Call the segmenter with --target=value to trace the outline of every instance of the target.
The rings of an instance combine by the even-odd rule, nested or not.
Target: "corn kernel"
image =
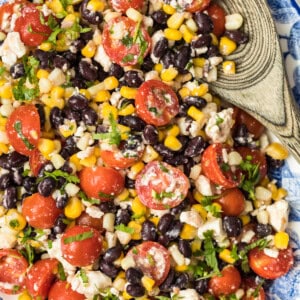
[[[226,262],[230,264],[232,264],[236,261],[235,260],[231,255],[231,251],[228,249],[223,249],[219,254],[219,258]]]
[[[95,101],[98,102],[102,102],[109,101],[111,96],[110,92],[106,90],[100,90],[100,92],[99,90],[94,98]]]
[[[112,90],[117,88],[119,84],[118,80],[117,78],[113,76],[108,76],[110,77],[105,78],[104,82],[104,86],[106,90]]]
[[[224,37],[221,37],[219,44],[219,50],[222,55],[226,56],[231,54],[236,50],[237,46],[237,44],[232,40],[227,37],[223,36]]]
[[[236,66],[234,61],[225,61],[222,63],[222,67],[224,74],[228,75],[232,75],[236,73]]]
[[[38,148],[41,153],[45,158],[49,160],[50,158],[50,154],[54,152],[55,150],[55,144],[53,140],[42,138],[40,138],[38,142]]]
[[[280,231],[282,232],[277,232],[274,237],[274,243],[276,248],[279,249],[286,249],[288,247],[289,241],[289,236],[286,232]]]
[[[187,43],[191,43],[195,36],[195,34],[185,25],[181,25],[179,29],[183,36],[184,41]]]
[[[105,3],[103,1],[99,0],[90,0],[89,2],[88,0],[87,9],[88,9],[95,12],[100,12],[104,11],[105,7]]]
[[[175,78],[178,74],[178,72],[176,68],[171,67],[167,69],[164,69],[162,70],[160,75],[162,80],[168,82],[169,82],[175,79]]]
[[[122,189],[124,190],[116,197],[115,198],[117,202],[124,201],[128,200],[130,195],[129,192],[129,190],[125,188],[126,189]]]
[[[52,44],[48,42],[43,42],[39,47],[39,49],[43,51],[48,52],[52,49]]]
[[[166,4],[164,4],[163,7],[163,11],[167,14],[171,15],[175,13],[176,11],[176,9],[170,5]]]
[[[154,65],[154,70],[159,73],[162,71],[163,67],[164,66],[160,63]]]
[[[180,133],[180,129],[178,125],[172,125],[171,127],[166,130],[166,134],[172,136],[178,136]]]
[[[280,143],[274,142],[270,144],[269,144],[265,150],[266,154],[270,156],[272,158],[276,160],[283,160],[287,158],[289,154],[287,149],[282,145]]]
[[[148,163],[154,160],[158,159],[159,155],[159,153],[155,151],[155,150],[151,145],[147,145],[142,157],[142,161],[146,163]]]
[[[8,145],[4,144],[5,143],[0,143],[0,155],[5,153],[6,155],[9,151],[9,149]]]
[[[202,68],[205,66],[206,60],[205,58],[194,58],[193,61],[194,66]]]
[[[86,89],[81,89],[80,88],[79,93],[84,96],[89,100],[91,99],[91,95],[89,91]]]
[[[50,94],[51,98],[55,99],[62,98],[64,97],[65,93],[65,91],[63,87],[57,86],[55,87],[53,87]]]
[[[190,90],[186,87],[182,87],[179,91],[179,94],[183,100],[185,98],[189,96],[190,96]]]
[[[18,300],[31,300],[32,298],[27,291],[22,292],[18,297]]]
[[[242,215],[241,217],[240,215],[241,222],[242,220],[243,226],[244,226],[250,223],[251,220],[249,215]]]
[[[179,272],[184,272],[188,270],[188,266],[186,265],[176,265],[175,268],[176,271]]]
[[[184,13],[178,12],[176,12],[170,16],[167,21],[167,26],[172,29],[178,29],[182,24],[184,20]]]
[[[129,300],[134,298],[126,292],[126,290],[122,293],[122,298],[123,296],[124,300]]]
[[[274,201],[278,201],[286,197],[288,194],[287,190],[283,188],[279,188],[277,191],[277,193],[275,197],[273,199]]]
[[[208,94],[208,85],[207,83],[203,83],[198,86],[199,87],[194,88],[191,92],[192,96],[198,96],[200,97],[206,94],[207,92]]]
[[[202,244],[200,239],[194,239],[191,243],[191,249],[193,253],[197,252],[198,251],[202,248],[201,247]]]
[[[196,106],[190,106],[190,107],[187,112],[188,116],[189,116],[195,120],[200,123],[203,122],[206,117],[204,113],[200,110],[195,107]]]
[[[85,47],[81,50],[81,54],[85,57],[87,58],[91,58],[95,55],[96,51],[97,48],[95,43],[92,40],[88,42]]]
[[[0,87],[0,97],[6,99],[12,99],[13,94],[12,92],[12,88],[10,84],[6,84]]]
[[[122,86],[120,90],[120,92],[121,96],[127,99],[135,99],[137,91],[137,89],[136,88],[132,88],[127,86]]]
[[[61,109],[63,109],[65,105],[65,103],[64,99],[60,98],[54,99],[47,94],[45,94],[40,98],[43,103],[51,108],[57,107]]]
[[[164,145],[168,148],[174,151],[177,151],[181,149],[182,148],[182,144],[181,143],[175,136],[174,136],[171,135],[167,136],[164,142]]]
[[[186,239],[189,240],[194,239],[197,234],[197,228],[186,223],[183,226],[183,227],[181,231],[180,236],[182,239]]]
[[[179,30],[175,29],[167,28],[164,30],[164,34],[165,36],[168,40],[177,41],[178,41],[182,39],[182,34]]]
[[[212,38],[212,42],[211,40],[212,45],[217,46],[218,46],[219,42],[218,38],[215,34],[211,33],[210,35]]]
[[[75,90],[73,87],[67,87],[65,90],[65,92],[63,98],[69,99],[67,98],[69,98],[74,94]]]
[[[137,162],[133,165],[132,165],[130,169],[130,173],[132,173],[136,175],[140,173],[144,167],[144,163],[142,161],[138,161],[140,162]]]
[[[47,2],[47,6],[55,13],[53,14],[58,14],[63,12],[64,10],[64,9],[61,2],[58,0],[50,0],[48,1]]]
[[[153,216],[148,219],[151,221],[157,228],[157,226],[159,222],[160,218],[156,216]]]
[[[155,279],[154,281],[151,277],[147,276],[143,276],[141,280],[142,284],[148,292],[152,291],[153,288],[155,284]]]
[[[65,138],[66,138],[72,135],[76,132],[77,128],[77,125],[75,120],[65,120],[64,124],[59,126],[59,131],[61,135]]]
[[[128,18],[136,22],[141,22],[143,18],[143,15],[137,10],[133,8],[129,8],[126,10],[126,14]]]
[[[133,212],[135,216],[135,218],[138,218],[145,215],[147,211],[147,210],[146,206],[142,203],[138,197],[135,197],[132,202],[132,207],[131,207]]]
[[[122,116],[126,116],[131,115],[135,113],[135,109],[134,105],[130,104],[128,105],[127,105],[119,109],[118,114]]]
[[[93,154],[85,158],[80,160],[80,164],[83,166],[88,167],[94,167],[96,165],[97,159],[95,155]]]
[[[84,209],[83,205],[80,199],[76,197],[71,197],[68,202],[65,208],[64,209],[64,213],[67,218],[74,219],[78,218]]]
[[[200,204],[194,204],[191,209],[198,212],[202,219],[205,220],[207,217],[207,212],[204,207]]]
[[[107,121],[112,113],[113,118],[116,120],[118,115],[118,109],[115,107],[111,105],[107,102],[105,102],[102,104],[101,115],[103,119],[107,119]]]
[[[134,233],[131,235],[133,240],[137,240],[141,239],[141,235],[142,225],[135,221],[130,221],[127,226],[130,228],[134,229]]]
[[[27,223],[25,218],[21,213],[16,210],[18,209],[10,209],[6,214],[6,221],[11,229],[18,231],[20,231],[24,229]]]

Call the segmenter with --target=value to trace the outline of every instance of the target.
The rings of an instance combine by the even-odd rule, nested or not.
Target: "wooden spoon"
[[[249,33],[250,42],[240,46],[238,50],[227,59],[235,60],[237,67],[237,74],[228,76],[220,74],[218,80],[210,85],[210,89],[227,101],[241,108],[249,113],[263,124],[278,137],[281,142],[287,146],[296,159],[300,162],[300,115],[299,108],[290,93],[285,72],[279,43],[274,23],[265,0],[219,0],[219,4],[225,8],[226,12],[233,13],[239,12],[244,18],[244,30]]]

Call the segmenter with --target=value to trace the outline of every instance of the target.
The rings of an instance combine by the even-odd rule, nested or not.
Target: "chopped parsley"
[[[66,281],[67,278],[62,264],[59,262],[58,265],[58,276],[60,280],[65,281]]]
[[[163,163],[159,162],[159,164],[158,164],[161,171],[165,173],[169,173],[169,169],[166,167],[165,167]]]
[[[211,267],[214,273],[219,273],[218,263],[217,256],[217,252],[214,245],[213,240],[213,231],[211,230],[207,230],[209,231],[204,232],[204,254],[204,258],[208,266]]]
[[[93,232],[91,231],[87,231],[82,233],[81,233],[74,236],[69,236],[71,237],[64,238],[64,244],[69,244],[73,242],[82,241],[93,237]]]
[[[112,199],[115,197],[113,195],[105,193],[100,191],[101,192],[98,192],[99,197],[105,198],[108,199]]]
[[[173,192],[169,192],[163,191],[159,193],[155,191],[153,191],[153,196],[156,200],[161,201],[165,198],[171,198],[175,196]]]
[[[139,45],[139,55],[137,61],[140,64],[144,63],[143,62],[144,55],[148,48],[148,43],[144,38],[141,25],[141,20],[139,23],[138,21],[133,39],[133,43],[135,43]]]
[[[127,55],[123,57],[122,62],[124,62],[125,63],[134,61],[134,55],[130,53],[128,54]]]
[[[115,226],[115,230],[117,230],[122,231],[127,233],[132,234],[135,232],[134,228],[129,227],[122,223],[120,224]]]
[[[218,115],[216,117],[216,125],[218,126],[224,122],[224,119],[222,118]]]
[[[75,184],[80,182],[79,178],[76,176],[63,171],[58,169],[51,172],[44,172],[45,176],[42,178],[49,177],[50,177],[58,181],[60,177],[64,178],[68,183],[73,183]]]
[[[133,39],[128,33],[127,35],[123,37],[121,41],[123,45],[124,45],[128,48],[130,48],[133,44]]]
[[[92,204],[92,205],[95,204],[100,204],[101,201],[98,199],[94,198],[90,198],[82,191],[81,190],[78,194],[79,197],[83,199],[83,200]]]
[[[20,224],[18,220],[16,219],[12,219],[14,220],[10,220],[9,225],[11,228],[16,228],[20,226]]]
[[[25,145],[27,149],[32,150],[35,148],[33,144],[31,144],[27,137],[26,138],[22,131],[22,125],[21,121],[16,121],[14,124],[14,128],[16,131],[18,135]]]
[[[22,255],[26,258],[30,266],[31,264],[32,266],[35,256],[34,248],[28,243],[26,243],[23,250],[22,248],[20,251]]]
[[[213,200],[220,198],[220,196],[216,195],[218,196],[204,196],[202,200],[201,201],[202,206],[203,206],[206,211],[211,213],[214,217],[220,217],[222,212],[220,207],[214,204]]]
[[[86,284],[90,283],[89,282],[89,279],[85,271],[86,270],[80,269],[79,274],[81,278],[83,283]]]

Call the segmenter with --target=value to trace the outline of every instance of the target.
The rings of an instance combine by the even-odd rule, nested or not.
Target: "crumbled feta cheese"
[[[264,248],[263,250],[266,255],[273,258],[277,258],[279,254],[279,253],[278,249],[276,249]]]
[[[267,207],[266,209],[269,214],[269,223],[277,232],[281,231],[285,231],[286,228],[288,223],[288,219],[289,209],[288,202],[284,200],[280,200],[268,206]]]
[[[226,234],[223,229],[222,223],[222,219],[220,218],[211,218],[201,226],[198,230],[198,236],[200,239],[204,239],[204,233],[209,230],[213,230],[213,237],[217,240],[215,241],[220,242],[222,241],[226,238]]]
[[[201,298],[195,289],[184,289],[186,290],[181,290],[177,293],[171,293],[172,300],[174,295],[175,297],[175,295],[179,298],[177,299],[186,300],[198,300]]]
[[[180,214],[180,222],[188,224],[197,228],[201,226],[203,224],[203,220],[199,214],[198,212],[194,211],[185,211]]]
[[[49,75],[48,78],[54,86],[59,86],[65,83],[66,81],[66,77],[62,70],[59,68],[54,68]]]
[[[200,175],[195,181],[195,186],[196,188],[202,195],[207,196],[212,196],[213,194],[213,188],[210,181],[206,176],[202,175]]]
[[[16,245],[17,241],[17,237],[16,234],[12,234],[12,232],[6,231],[2,228],[0,228],[0,238],[1,244],[0,249],[12,248]]]
[[[244,232],[242,236],[241,241],[245,243],[250,243],[252,239],[255,235],[255,232],[251,230],[247,230],[249,231]]]
[[[103,68],[104,71],[107,72],[108,72],[112,64],[112,63],[109,57],[106,53],[103,47],[103,45],[99,45],[97,48],[94,58],[94,60],[98,62]]]
[[[168,248],[168,250],[171,255],[171,256],[176,264],[176,265],[181,266],[185,264],[185,259],[184,255],[180,252],[177,245],[175,243]]]
[[[116,232],[115,232],[118,239],[122,245],[126,245],[130,242],[131,238],[131,234],[120,230],[116,230]]]
[[[101,218],[104,214],[100,209],[99,207],[95,206],[90,206],[86,208],[86,213],[92,217],[93,218]]]

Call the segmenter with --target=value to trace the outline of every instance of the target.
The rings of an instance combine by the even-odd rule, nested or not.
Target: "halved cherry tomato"
[[[139,23],[137,23],[130,19],[124,16],[120,16],[115,18],[111,20],[104,26],[102,38],[103,46],[106,53],[111,59],[112,61],[121,65],[122,66],[127,66],[134,65],[138,63],[142,63],[144,57],[147,55],[151,48],[151,39],[146,29]]]
[[[224,162],[223,155],[223,151],[227,151],[227,154],[233,150],[229,145],[225,144],[216,143],[211,145],[207,147],[203,153],[201,162],[202,170],[205,176],[209,178],[213,183],[220,185],[225,188],[232,188],[236,187],[240,184],[241,178],[241,173],[238,169],[234,171]]]
[[[50,27],[46,23],[47,18],[44,15],[38,4],[26,3],[26,5],[23,5],[21,9],[21,16],[16,19],[15,24],[14,31],[19,32],[21,39],[25,45],[30,46],[39,46],[43,42],[48,39],[52,31]]]
[[[156,242],[147,241],[133,247],[127,254],[127,256],[132,256],[135,262],[137,267],[141,269],[144,275],[148,276],[155,280],[155,286],[159,286],[166,278],[169,272],[170,268],[170,255],[167,249],[163,246]]]
[[[30,168],[34,176],[38,176],[38,174],[42,166],[46,163],[46,159],[45,158],[38,149],[34,149],[36,150],[33,150],[29,157],[29,160]]]
[[[110,0],[111,4],[114,9],[115,10],[124,13],[126,13],[127,9],[132,8],[136,9],[137,10],[141,10],[143,7],[144,0],[129,0],[131,1],[125,0]]]
[[[209,290],[214,296],[218,297],[224,295],[224,296],[229,295],[237,291],[239,288],[241,284],[241,277],[240,273],[237,268],[232,265],[227,265],[229,266],[224,267],[221,272],[221,276],[217,275],[212,277],[209,281]]]
[[[243,300],[265,300],[265,293],[263,287],[259,286],[260,285],[255,282],[254,278],[249,277],[244,279],[243,278],[242,287],[245,292],[245,294],[242,299]]]
[[[231,188],[233,189],[228,189],[223,192],[220,197],[214,201],[218,203],[221,205],[222,209],[222,214],[226,216],[238,216],[244,211],[245,205],[245,197],[241,191],[237,188]]]
[[[58,269],[58,260],[53,258],[46,258],[48,259],[39,260],[33,264],[33,266],[29,270],[27,274],[26,281],[26,288],[30,295],[36,299],[40,299],[42,300],[47,298],[49,291],[54,280],[55,280]]]
[[[147,123],[157,126],[161,126],[166,125],[176,116],[179,111],[179,102],[177,97],[173,89],[164,83],[158,80],[148,80],[143,83],[138,89],[135,100],[136,107],[136,111],[137,115]]]
[[[223,8],[217,4],[216,3],[212,3],[207,9],[208,14],[211,18],[214,26],[213,33],[218,37],[222,35],[224,33],[225,29],[225,18],[226,14]]]
[[[113,199],[117,195],[121,193],[124,187],[124,177],[116,170],[110,167],[96,166],[98,167],[86,167],[81,170],[79,174],[80,181],[80,185],[82,189],[88,197],[99,199],[103,201],[107,201]]]
[[[63,257],[71,264],[75,266],[81,267],[89,265],[95,262],[95,261],[99,256],[101,252],[102,248],[102,238],[98,230],[88,226],[82,226],[76,225],[66,230],[61,239],[61,246]]]
[[[262,277],[268,279],[275,279],[286,274],[290,270],[293,265],[294,261],[293,252],[291,248],[288,248],[283,250],[279,250],[279,254],[276,258],[266,255],[264,251],[257,248],[251,250],[248,255],[250,268],[257,274]]]
[[[48,299],[49,300],[68,300],[66,299],[75,300],[83,300],[87,298],[84,295],[77,292],[73,290],[72,289],[70,285],[67,281],[56,281],[52,286],[49,292]]]
[[[6,126],[6,130],[9,141],[16,151],[24,155],[31,155],[36,148],[38,144],[41,129],[40,126],[40,119],[38,111],[34,105],[24,105],[15,109],[12,113],[8,119]]]
[[[22,204],[22,213],[25,217],[29,225],[35,228],[49,229],[53,227],[57,218],[61,214],[61,210],[56,207],[56,202],[51,196],[47,197],[42,196],[38,193],[35,193],[30,196],[25,198]]]
[[[2,31],[9,32],[11,22],[11,18],[16,8],[16,6],[23,2],[18,0],[19,1],[15,1],[12,3],[7,3],[9,2],[3,3],[0,7],[0,27]]]
[[[77,225],[88,226],[92,227],[97,230],[101,232],[103,231],[103,218],[95,218],[91,216],[87,213],[86,212],[82,212],[82,214],[76,219],[76,223]]]
[[[29,265],[27,261],[17,250],[11,249],[1,249],[0,252],[0,291],[7,294],[20,293],[25,287],[25,279],[26,271]]]
[[[185,9],[187,11],[193,13],[198,11],[202,11],[206,9],[209,5],[211,1],[212,0],[193,0],[192,3],[187,5]]]
[[[164,162],[152,161],[146,165],[136,178],[135,187],[140,200],[146,206],[153,209],[162,210],[174,207],[180,204],[186,198],[189,188],[189,181],[185,174],[181,170],[170,165]]]

